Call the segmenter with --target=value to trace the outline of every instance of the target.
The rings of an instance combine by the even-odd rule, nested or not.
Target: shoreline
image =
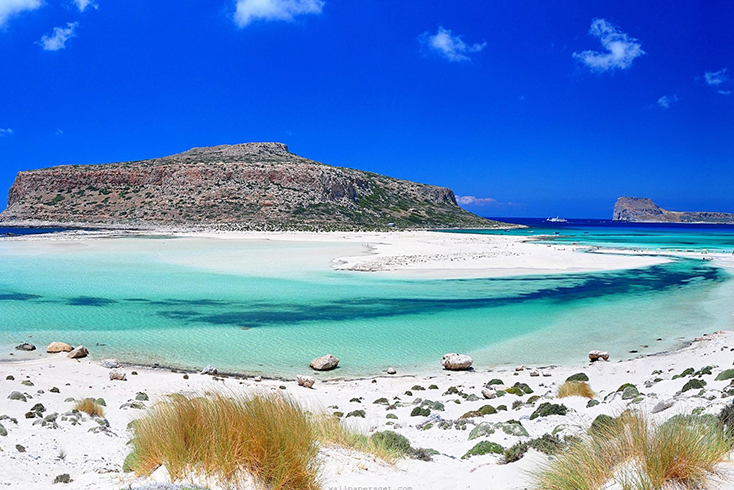
[[[169,482],[165,471],[157,471],[150,477],[137,477],[121,470],[128,451],[128,424],[170,393],[200,395],[208,392],[232,394],[283,393],[311,411],[349,413],[362,410],[365,416],[341,417],[346,425],[367,434],[389,429],[407,437],[412,445],[437,450],[431,462],[406,459],[391,465],[364,454],[332,446],[319,448],[324,486],[403,486],[438,489],[462,488],[481,489],[490,480],[504,490],[522,490],[532,485],[530,474],[549,458],[531,449],[519,462],[502,464],[501,456],[491,454],[462,459],[462,455],[480,441],[490,441],[505,447],[553,432],[562,436],[582,433],[601,414],[614,416],[626,409],[641,410],[659,424],[677,414],[700,413],[714,415],[734,398],[727,392],[729,381],[714,381],[718,373],[731,367],[731,350],[734,346],[734,330],[704,335],[673,351],[646,355],[627,361],[580,362],[567,366],[547,367],[534,377],[535,368],[491,369],[480,367],[473,371],[445,371],[437,361],[434,373],[417,375],[406,372],[362,379],[317,380],[314,389],[303,388],[293,380],[240,378],[173,372],[124,364],[118,371],[127,373],[127,381],[110,381],[93,349],[87,359],[73,360],[63,354],[17,362],[0,362],[0,413],[17,419],[18,425],[2,419],[8,435],[0,438],[0,460],[7,469],[0,477],[0,484],[6,488],[37,490],[49,488],[55,475],[68,472],[74,481],[63,488],[91,490],[138,489],[155,482]],[[88,396],[104,398],[107,428],[93,431],[99,424],[84,416],[78,426],[58,419],[58,428],[44,427],[24,418],[22,413],[38,402],[50,412],[66,413],[74,404],[67,401]],[[558,399],[554,393],[566,377],[579,371],[587,374],[599,404],[590,407],[586,398],[574,397]],[[505,386],[526,382],[535,393],[522,396],[510,394],[486,400],[479,391],[492,377],[502,379]],[[703,375],[706,395],[700,397],[697,390],[679,391],[693,377],[675,378],[686,367],[697,369],[712,365],[711,374]],[[726,462],[718,468],[722,476],[706,489],[734,490],[734,463]],[[564,404],[570,413],[533,419],[529,417],[543,401]],[[518,421],[526,435],[492,431],[472,439],[476,427],[502,427],[511,420]],[[460,419],[461,415],[487,405],[508,409],[487,415]],[[635,384],[641,396],[624,399],[616,388],[625,383]],[[429,417],[409,414],[426,399],[434,409]],[[14,390],[33,394],[28,402],[8,400],[7,393]],[[380,397],[399,400],[395,411],[372,401]],[[443,428],[424,425],[436,414],[450,426]],[[141,392],[146,394],[138,409],[130,406]],[[652,409],[664,401],[672,406],[657,413]],[[27,452],[19,453],[12,446],[22,444]],[[55,456],[61,449],[67,453],[63,461]],[[31,381],[34,387],[21,386],[23,380]],[[50,387],[60,387],[60,393],[50,392]],[[223,486],[211,485],[211,490],[223,490]],[[304,362],[304,374],[312,374]]]

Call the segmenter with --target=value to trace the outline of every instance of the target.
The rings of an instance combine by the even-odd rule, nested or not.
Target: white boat
[[[567,221],[567,219],[563,218],[556,216],[558,217],[552,218],[550,217],[546,219],[546,222],[559,223],[566,223]]]

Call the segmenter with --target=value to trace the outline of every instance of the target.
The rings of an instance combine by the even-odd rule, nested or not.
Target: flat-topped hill
[[[394,228],[485,228],[501,226],[499,222],[484,219],[458,207],[454,194],[449,188],[416,183],[358,170],[331,166],[292,154],[283,143],[247,143],[243,144],[196,148],[167,157],[131,162],[88,165],[69,165],[19,172],[10,190],[7,209],[0,214],[0,222],[6,224],[17,223],[147,227],[163,226],[232,229],[303,229],[340,230]]]
[[[668,222],[691,223],[734,223],[734,214],[730,213],[712,212],[686,212],[670,211],[660,207],[648,198],[620,197],[615,204],[613,215],[613,220],[618,221],[643,222]]]

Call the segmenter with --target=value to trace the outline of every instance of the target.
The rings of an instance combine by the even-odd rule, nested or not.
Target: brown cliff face
[[[660,207],[648,198],[620,197],[615,204],[613,215],[613,220],[618,221],[641,222],[661,222],[684,223],[734,223],[734,214],[729,213],[709,212],[688,212],[670,211]]]
[[[233,229],[369,229],[393,226],[400,228],[450,227],[494,227],[499,223],[481,218],[459,208],[451,189],[410,182],[352,169],[328,166],[293,154],[282,143],[249,143],[193,149],[173,156],[135,162],[94,165],[72,165],[20,172],[9,192],[8,207],[0,216],[2,222],[32,221],[37,223],[140,226],[197,226]]]

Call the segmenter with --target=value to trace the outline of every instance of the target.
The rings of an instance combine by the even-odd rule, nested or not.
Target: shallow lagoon
[[[364,247],[350,244],[225,240],[194,238],[120,238],[114,239],[60,242],[0,241],[0,345],[8,347],[27,340],[41,346],[55,340],[88,345],[96,358],[111,357],[142,363],[195,368],[211,363],[224,370],[290,377],[303,371],[311,358],[331,351],[342,359],[341,367],[332,375],[349,376],[376,374],[391,364],[402,371],[419,372],[435,368],[442,354],[451,351],[471,353],[477,366],[580,362],[591,348],[609,349],[615,359],[634,356],[627,351],[654,352],[680,345],[681,338],[730,327],[734,282],[726,271],[701,260],[680,260],[669,264],[623,271],[478,279],[406,279],[394,276],[332,271],[329,265],[332,258],[359,253]],[[12,359],[4,347],[2,359]]]

